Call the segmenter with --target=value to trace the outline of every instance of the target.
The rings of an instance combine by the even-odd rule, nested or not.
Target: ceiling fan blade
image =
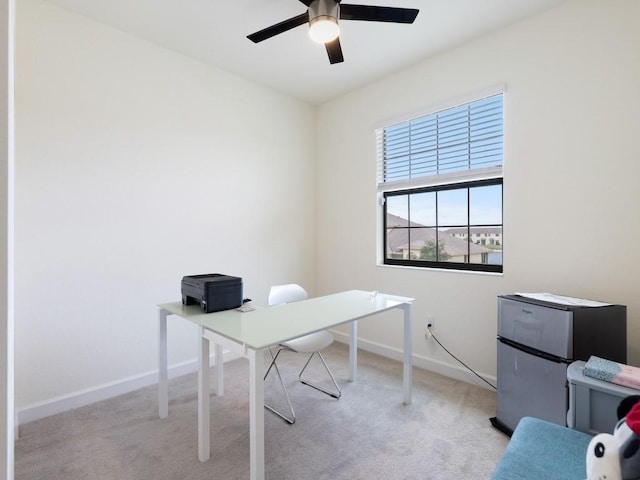
[[[340,63],[344,61],[341,47],[339,37],[337,37],[334,40],[325,44],[326,50],[329,58],[330,64]]]
[[[312,2],[314,0],[299,0],[300,2],[304,4],[308,7]]]
[[[374,21],[381,22],[406,23],[413,23],[419,12],[419,9],[414,9],[390,7],[360,5],[344,4],[340,4],[340,19],[349,20]]]
[[[305,13],[271,26],[247,36],[247,38],[256,43],[260,42],[306,23],[309,21],[308,12]]]

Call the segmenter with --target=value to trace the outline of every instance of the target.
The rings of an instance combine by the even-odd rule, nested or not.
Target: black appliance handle
[[[571,363],[571,361],[543,351],[527,346],[506,338],[498,336],[498,341],[506,345],[534,356],[538,357],[557,363]]]

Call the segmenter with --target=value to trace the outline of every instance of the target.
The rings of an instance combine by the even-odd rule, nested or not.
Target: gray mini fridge
[[[520,419],[525,416],[535,417],[557,424],[566,425],[568,405],[567,367],[575,360],[586,360],[593,355],[626,364],[626,307],[621,305],[583,306],[560,304],[517,295],[498,296],[497,381],[497,400],[496,417],[491,418],[491,424],[510,436]]]

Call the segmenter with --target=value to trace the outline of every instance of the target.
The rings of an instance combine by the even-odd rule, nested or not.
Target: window
[[[382,256],[384,264],[494,272],[502,272],[503,224],[502,216],[503,158],[503,94],[499,91],[475,100],[377,130],[378,148],[378,184],[383,221]]]

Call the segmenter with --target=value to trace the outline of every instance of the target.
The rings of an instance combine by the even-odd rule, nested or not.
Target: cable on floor
[[[463,362],[449,351],[437,338],[433,333],[430,327],[428,327],[428,333],[443,350],[462,365],[468,370],[494,389],[497,390],[497,387],[492,384]]]

